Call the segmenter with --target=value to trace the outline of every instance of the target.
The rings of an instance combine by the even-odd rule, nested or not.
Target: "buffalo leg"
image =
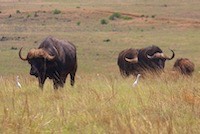
[[[39,77],[38,76],[39,86],[43,91],[44,82],[45,84],[46,77],[42,79]]]
[[[53,84],[54,89],[58,89],[58,81],[54,80],[53,81],[54,86]]]
[[[70,82],[71,86],[74,86],[75,80],[75,72],[71,73],[70,74]]]
[[[66,78],[62,78],[59,80],[53,80],[54,85],[54,89],[58,89],[59,87],[63,88],[64,87],[65,79]]]
[[[43,88],[44,84],[39,83],[39,89],[40,87],[43,91]]]
[[[56,84],[54,81],[54,89],[56,89],[57,91],[58,87],[57,82]]]

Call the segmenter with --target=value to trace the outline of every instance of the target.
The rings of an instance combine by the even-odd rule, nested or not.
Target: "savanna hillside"
[[[100,0],[36,0],[33,2],[26,0],[0,0],[0,77],[0,118],[1,122],[0,133],[200,133],[199,127],[200,121],[200,62],[199,57],[200,45],[200,4],[199,0],[188,1],[186,0],[153,0],[149,1],[143,0]],[[43,39],[50,35],[60,39],[64,39],[72,42],[77,46],[78,62],[78,69],[75,86],[71,89],[68,78],[65,88],[56,92],[53,90],[51,81],[46,81],[43,93],[38,87],[37,79],[29,75],[30,65],[20,60],[18,56],[19,48],[24,47],[23,55],[25,56],[30,48],[36,48],[41,43]],[[135,78],[131,77],[125,79],[121,77],[117,64],[117,57],[119,52],[127,48],[142,48],[153,44],[158,46],[168,55],[172,55],[168,48],[175,50],[176,56],[172,61],[166,61],[165,73],[158,76],[149,75],[146,79],[141,79],[137,87],[133,88],[132,84]],[[176,59],[181,57],[186,57],[192,60],[195,64],[195,71],[193,77],[184,77],[170,71]],[[15,80],[18,74],[23,88],[17,88]]]

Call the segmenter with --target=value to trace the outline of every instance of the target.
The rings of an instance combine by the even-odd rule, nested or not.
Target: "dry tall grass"
[[[199,127],[200,121],[200,95],[199,52],[200,48],[199,43],[200,28],[199,15],[199,0],[188,1],[186,0],[169,0],[165,1],[155,0],[151,1],[143,0],[108,0],[43,0],[31,1],[29,0],[0,0],[0,34],[1,38],[0,45],[0,79],[0,133],[80,133],[137,133],[200,133]],[[36,79],[27,75],[31,66],[23,62],[18,57],[18,51],[21,46],[25,47],[23,54],[24,56],[30,48],[37,48],[42,40],[49,35],[50,35],[73,42],[77,46],[78,58],[78,75],[75,87],[69,87],[69,80],[64,89],[54,91],[51,82],[47,81],[43,92],[38,88]],[[193,77],[186,78],[173,73],[162,74],[160,77],[149,76],[144,79],[140,79],[138,87],[132,88],[133,78],[122,79],[119,73],[118,68],[116,63],[119,52],[127,48],[142,48],[152,44],[159,45],[167,55],[170,54],[168,48],[175,50],[176,58],[185,57],[191,59],[196,64],[195,72]],[[107,19],[115,12],[133,18],[130,20],[119,19],[112,21],[110,19],[108,25],[102,25],[99,20]],[[22,89],[16,88],[15,78],[15,74],[26,75],[19,78],[22,85]],[[168,69],[173,66],[173,61],[169,61],[165,64]],[[61,14],[53,14],[52,11],[56,9],[60,10]],[[109,39],[109,43],[104,41]]]
[[[132,86],[133,78],[123,79],[121,77],[111,76],[106,77],[101,74],[97,76],[95,75],[79,77],[74,88],[71,88],[67,82],[65,88],[57,91],[53,90],[51,81],[47,81],[43,93],[37,86],[37,81],[33,80],[28,77],[22,77],[21,80],[22,88],[20,89],[15,86],[15,78],[9,77],[5,78],[1,78],[0,95],[1,102],[0,113],[0,118],[1,122],[0,133],[199,133],[200,116],[200,95],[199,74],[189,78],[187,78],[180,76],[173,76],[168,74],[164,74],[159,77],[148,76],[148,78],[142,79],[139,82],[138,86],[134,88]]]

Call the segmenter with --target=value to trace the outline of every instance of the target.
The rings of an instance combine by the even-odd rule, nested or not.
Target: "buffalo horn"
[[[132,63],[137,63],[138,61],[138,57],[130,59],[129,58],[125,58],[126,61]]]
[[[147,55],[147,58],[152,59],[159,58],[163,58],[167,60],[169,60],[173,59],[175,55],[174,51],[170,49],[172,52],[173,53],[171,58],[170,58],[164,54],[162,53],[158,53],[158,52],[151,56],[149,55]]]
[[[165,59],[170,60],[172,60],[173,59],[175,55],[174,51],[170,49],[172,53],[172,54],[171,58],[170,58],[165,55]]]
[[[49,61],[54,59],[56,57],[54,56],[49,55],[51,54],[47,54],[49,53],[42,49],[36,49],[34,50],[33,48],[33,53],[31,50],[29,53],[31,52],[33,54],[30,54],[34,57],[42,57],[48,59]]]
[[[156,52],[158,53],[156,53],[153,55],[152,56],[148,55],[147,56],[149,59],[162,58],[164,57],[164,54],[162,53]]]
[[[23,46],[19,51],[19,55],[20,59],[24,60],[25,62],[27,59],[27,57],[25,58],[22,57],[21,53]]]

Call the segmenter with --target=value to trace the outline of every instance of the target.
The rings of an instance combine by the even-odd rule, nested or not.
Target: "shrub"
[[[17,50],[17,47],[13,47],[13,46],[9,49],[13,50]]]
[[[30,13],[29,15],[28,13],[27,18],[31,17]]]
[[[104,19],[102,19],[101,22],[102,25],[108,24],[108,21]]]
[[[141,15],[141,17],[145,17],[145,15]]]
[[[78,27],[81,23],[80,20],[79,22],[77,22]]]
[[[157,16],[155,15],[150,16],[153,18],[154,18]]]
[[[123,19],[126,20],[131,20],[132,18],[128,16],[123,16]]]
[[[16,10],[17,15],[18,14],[21,13],[20,10]]]
[[[110,42],[112,40],[108,39],[104,39],[106,40],[103,40],[103,42]]]
[[[62,12],[60,10],[56,9],[54,11],[53,9],[53,14],[60,14]]]
[[[116,12],[117,13],[113,13],[109,18],[111,20],[115,20],[117,18],[121,18],[121,14]]]

